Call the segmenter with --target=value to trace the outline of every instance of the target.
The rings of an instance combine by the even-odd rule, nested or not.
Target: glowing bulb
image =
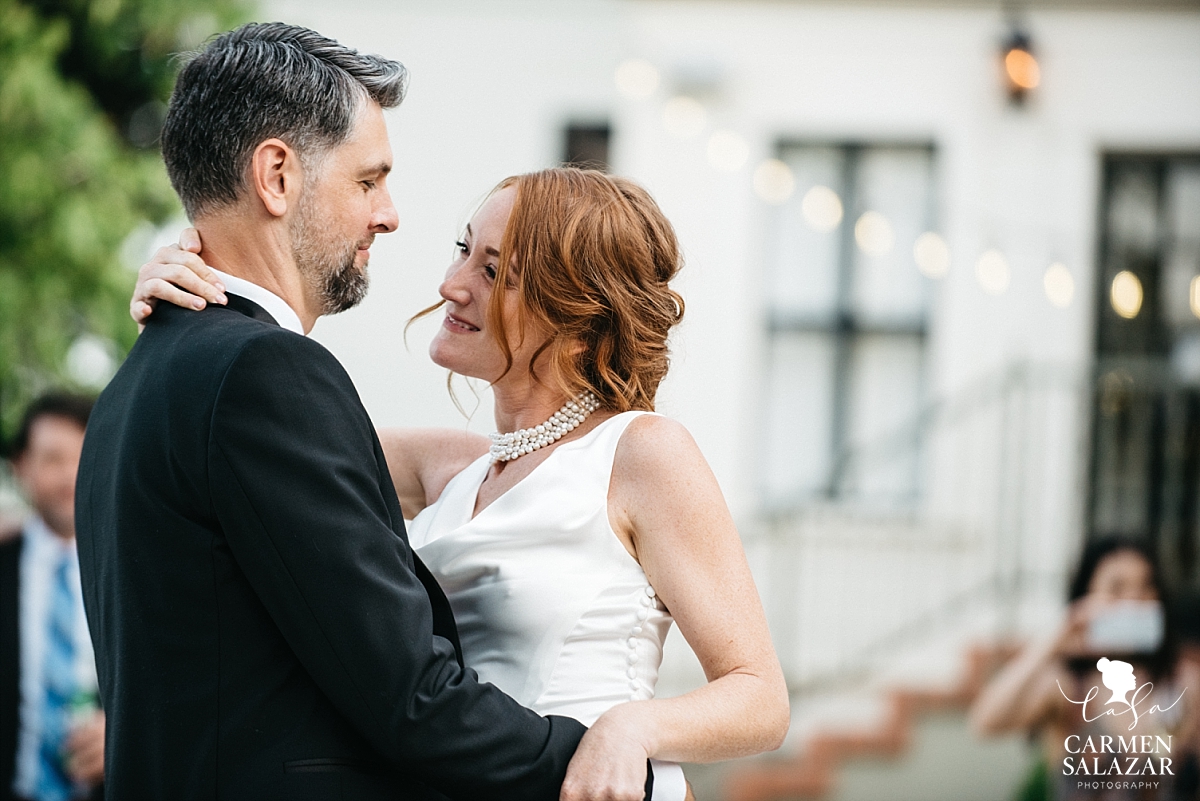
[[[706,123],[707,114],[703,105],[693,98],[681,95],[669,99],[663,108],[663,118],[664,126],[671,135],[681,139],[693,138],[702,132]]]
[[[843,207],[838,194],[828,187],[821,185],[817,185],[810,188],[803,198],[801,204],[801,210],[804,217],[810,226],[816,230],[824,232],[831,231],[839,225],[843,216]]]
[[[1191,311],[1195,317],[1200,318],[1200,275],[1193,277],[1190,283],[1189,299]]]
[[[991,249],[982,254],[976,264],[976,277],[980,285],[986,293],[993,295],[1003,294],[1009,286],[1011,275],[1009,265],[1003,254],[999,250]]]
[[[1135,274],[1124,269],[1114,277],[1110,289],[1110,298],[1113,309],[1121,317],[1127,319],[1136,318],[1140,311],[1143,299],[1143,290],[1141,282]]]
[[[893,228],[890,222],[883,214],[873,211],[866,211],[857,221],[854,228],[856,242],[861,250],[868,254],[876,256],[885,254],[890,251],[894,244],[895,237]]]
[[[1037,87],[1040,82],[1040,68],[1036,59],[1029,51],[1015,46],[1007,52],[1004,60],[1006,73],[1012,84],[1022,90],[1029,90]]]
[[[623,62],[617,67],[614,78],[618,89],[623,95],[632,98],[646,98],[654,93],[660,82],[660,76],[656,67],[646,59],[632,58]]]
[[[1056,262],[1050,265],[1046,270],[1043,277],[1043,286],[1046,296],[1052,305],[1058,308],[1065,308],[1069,306],[1073,298],[1075,288],[1073,278],[1069,270],[1064,264]]]
[[[927,277],[935,279],[942,278],[948,273],[951,262],[951,255],[945,240],[934,232],[925,232],[916,239],[913,249],[914,259],[920,272]]]
[[[755,170],[752,181],[754,190],[758,197],[769,204],[778,205],[787,201],[795,191],[795,180],[791,168],[783,161],[776,159],[767,159],[760,163]]]
[[[724,172],[735,172],[744,165],[749,156],[749,147],[743,138],[735,132],[724,130],[720,130],[713,133],[709,140],[707,147],[707,156],[710,163],[715,169]]]

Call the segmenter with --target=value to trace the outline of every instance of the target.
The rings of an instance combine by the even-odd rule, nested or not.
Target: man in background
[[[37,399],[27,410],[7,454],[19,486],[32,511],[21,528],[0,533],[0,800],[56,801],[102,795],[105,719],[97,704],[95,663],[83,607],[74,525],[74,489],[84,434],[93,402],[90,398],[53,392]]]

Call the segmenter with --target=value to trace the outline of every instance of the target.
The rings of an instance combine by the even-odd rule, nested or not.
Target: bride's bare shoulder
[[[619,442],[614,460],[614,478],[621,474],[626,474],[635,479],[652,478],[663,473],[687,473],[691,469],[699,468],[707,471],[707,464],[693,436],[683,424],[670,418],[655,414],[646,414],[638,417],[630,423]]]

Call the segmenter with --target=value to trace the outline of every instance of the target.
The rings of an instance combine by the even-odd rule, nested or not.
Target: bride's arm
[[[488,440],[482,435],[451,429],[413,428],[381,428],[378,433],[403,512],[410,519],[437,499],[451,478],[488,450]]]
[[[647,415],[632,423],[617,448],[609,497],[609,514],[615,530],[633,549],[659,598],[665,603],[702,665],[709,683],[678,698],[623,703],[603,715],[585,736],[569,770],[562,798],[614,771],[640,768],[645,756],[679,762],[707,762],[729,759],[778,748],[786,735],[790,719],[788,693],[741,542],[714,475],[687,430],[667,418]]]

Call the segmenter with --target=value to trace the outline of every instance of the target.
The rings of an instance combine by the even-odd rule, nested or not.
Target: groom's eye
[[[372,180],[364,180],[360,182],[366,190],[372,190],[376,188],[376,182]]]

